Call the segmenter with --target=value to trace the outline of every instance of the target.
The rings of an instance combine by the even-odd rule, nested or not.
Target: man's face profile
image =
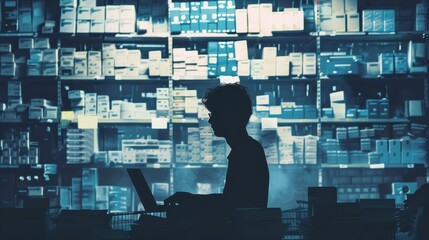
[[[211,127],[213,130],[215,136],[220,137],[224,137],[227,130],[227,124],[226,126],[227,121],[225,120],[227,120],[225,115],[220,113],[209,113],[209,121],[208,121],[211,125]]]

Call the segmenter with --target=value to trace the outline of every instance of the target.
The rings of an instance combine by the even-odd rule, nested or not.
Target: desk
[[[266,240],[271,239],[280,240],[287,229],[286,225],[281,222],[281,209],[237,209],[227,212],[222,212],[210,210],[201,211],[201,209],[197,211],[187,210],[176,210],[173,212],[167,212],[167,217],[164,222],[156,221],[155,222],[148,218],[143,217],[138,223],[131,225],[131,239],[160,240],[182,239],[187,240],[201,239],[208,240],[215,240],[261,239]]]

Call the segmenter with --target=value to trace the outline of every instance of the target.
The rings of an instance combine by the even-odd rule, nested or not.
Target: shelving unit
[[[206,78],[173,76],[173,48],[180,47],[199,50],[199,46],[205,46],[210,42],[247,40],[250,47],[260,46],[257,54],[261,55],[261,46],[270,46],[285,45],[282,54],[296,51],[317,53],[317,75],[307,76],[268,77],[262,80],[250,77],[237,76],[241,83],[247,87],[254,102],[257,95],[272,91],[277,105],[284,101],[292,101],[294,97],[284,89],[299,88],[307,88],[306,104],[317,105],[317,118],[305,119],[277,119],[278,126],[291,126],[294,132],[300,132],[300,136],[312,133],[318,137],[323,137],[325,127],[350,125],[369,126],[373,124],[410,124],[415,122],[422,123],[425,119],[417,121],[411,118],[400,117],[384,118],[326,118],[322,116],[322,108],[327,106],[326,99],[334,86],[340,88],[348,84],[352,86],[367,84],[369,89],[375,83],[383,92],[378,98],[395,88],[395,84],[399,83],[415,89],[421,89],[417,96],[422,96],[427,110],[429,102],[429,91],[428,74],[413,74],[364,76],[356,75],[326,76],[321,74],[321,53],[331,46],[343,50],[355,45],[365,45],[385,43],[401,45],[401,50],[406,48],[403,43],[410,41],[424,42],[428,46],[427,32],[406,31],[382,33],[354,32],[329,32],[320,30],[311,32],[305,31],[275,32],[271,35],[224,33],[192,33],[172,34],[168,33],[130,34],[65,34],[43,35],[36,33],[0,33],[0,39],[11,41],[20,38],[48,37],[55,42],[58,48],[75,47],[79,50],[101,50],[102,43],[112,43],[123,46],[132,45],[146,50],[161,49],[163,57],[170,59],[170,77],[159,77],[143,75],[135,76],[20,76],[14,77],[0,76],[0,86],[4,85],[1,81],[20,80],[24,84],[38,84],[44,81],[56,84],[55,100],[61,111],[70,111],[71,107],[66,98],[67,90],[83,90],[100,94],[108,94],[110,90],[119,99],[142,99],[141,92],[149,89],[153,92],[158,87],[168,88],[170,107],[173,101],[172,93],[175,87],[186,87],[197,91],[197,97],[201,98],[205,89],[218,85],[221,81],[220,77]],[[106,137],[112,131],[118,135],[130,136],[133,128],[143,127],[147,136],[155,135],[163,140],[171,141],[171,163],[120,164],[112,166],[101,164],[66,164],[64,155],[53,157],[46,162],[58,164],[59,169],[58,186],[69,186],[73,175],[80,176],[82,168],[94,168],[111,173],[127,167],[137,167],[149,171],[163,170],[163,181],[169,183],[169,194],[178,190],[196,191],[190,187],[186,188],[180,187],[180,178],[185,176],[187,171],[196,171],[201,170],[205,173],[211,172],[221,180],[227,165],[223,163],[175,163],[176,145],[182,142],[179,136],[174,135],[178,128],[199,127],[200,123],[207,120],[194,117],[174,118],[172,108],[168,112],[168,123],[166,129],[159,130],[149,129],[153,119],[98,119],[99,138]],[[323,177],[326,177],[326,171],[340,169],[362,169],[366,170],[401,169],[415,169],[426,168],[428,164],[335,164],[323,163],[319,153],[317,164],[269,164],[272,171],[272,180],[294,181],[287,174],[294,176],[308,173],[309,179],[305,184],[324,186]],[[43,119],[39,120],[0,119],[0,127],[14,125],[32,125],[45,124],[59,125],[63,120]],[[58,153],[65,150],[65,129],[59,128],[55,134]],[[20,170],[20,165],[0,165],[0,168]],[[320,4],[316,8],[316,23],[320,23]],[[71,120],[68,128],[75,128],[78,120]],[[276,190],[280,189],[278,181],[274,181]],[[291,207],[290,201],[280,207]],[[0,95],[6,96],[5,91],[0,89]],[[105,150],[118,150],[104,146]],[[119,181],[124,185],[130,185],[125,181]],[[284,191],[280,197],[288,197]],[[118,142],[124,138],[116,136]],[[117,176],[126,177],[122,172]],[[126,88],[132,93],[124,93]],[[168,4],[177,1],[167,0]],[[418,84],[423,87],[416,87],[412,84]],[[261,124],[258,120],[252,124]],[[7,101],[1,96],[0,101]],[[39,164],[35,169],[42,169]],[[72,169],[70,176],[67,169]],[[428,169],[425,177],[429,178]],[[216,182],[215,186],[223,184]],[[201,177],[201,173],[194,174]],[[215,178],[209,175],[208,179]]]

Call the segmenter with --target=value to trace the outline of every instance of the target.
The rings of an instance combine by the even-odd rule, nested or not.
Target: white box
[[[250,61],[248,60],[242,60],[237,62],[237,75],[240,76],[249,76],[250,74]]]
[[[105,24],[104,20],[102,21],[96,21],[92,20],[91,22],[90,31],[92,33],[104,33]]]
[[[248,26],[247,13],[247,9],[236,9],[235,14],[236,12],[236,32],[239,33],[247,33],[248,31]]]
[[[247,8],[248,18],[248,32],[251,33],[259,33],[260,31],[260,5],[258,4],[248,4],[248,10]]]
[[[115,70],[115,76],[127,76],[128,74],[127,68],[117,68],[113,69]]]
[[[120,20],[132,20],[134,23],[136,18],[136,13],[135,6],[133,5],[121,5],[120,8]]]
[[[185,58],[185,64],[197,64],[198,62],[198,50],[188,50],[190,51],[186,51]]]
[[[171,75],[171,64],[170,59],[166,58],[167,59],[161,59],[160,64],[160,76],[163,77],[167,77]]]
[[[91,8],[91,20],[94,21],[104,21],[105,19],[105,6],[99,6]]]
[[[347,13],[347,31],[350,32],[360,32],[360,20],[359,13]]]
[[[265,35],[271,35],[272,27],[272,10],[273,6],[272,3],[261,3],[259,7],[260,9],[260,15],[259,13],[260,19],[260,32]]]
[[[120,6],[116,5],[110,5],[106,6],[106,20],[109,19],[119,20],[120,18]]]
[[[328,15],[322,15],[320,18],[320,27],[322,31],[332,31],[333,29],[333,23],[332,16]]]
[[[55,63],[58,62],[58,49],[47,49],[43,50],[43,62]]]
[[[114,58],[116,55],[116,48],[115,44],[109,43],[103,43],[102,48],[103,52],[102,53],[103,59],[110,58]]]
[[[72,56],[62,56],[60,59],[60,66],[63,67],[74,67],[74,57]]]
[[[130,33],[135,32],[135,20],[121,19],[119,23],[119,32],[122,33]]]
[[[127,67],[128,63],[128,49],[116,49],[115,54],[115,67]]]
[[[149,51],[148,56],[149,56],[149,60],[161,60],[162,56],[162,52],[160,51]]]
[[[103,75],[106,76],[114,76],[115,74],[115,69],[111,67],[103,67]]]
[[[75,58],[74,67],[74,75],[79,76],[87,76],[88,71],[87,66],[87,60],[86,58],[84,59]]]
[[[289,56],[277,56],[276,61],[276,75],[279,76],[289,76],[290,60]]]
[[[276,63],[264,63],[263,66],[263,76],[275,76],[276,74]]]
[[[332,0],[332,14],[335,15],[342,15],[346,12],[344,12],[345,8],[344,3],[345,0]]]
[[[76,22],[75,20],[63,19],[61,19],[59,24],[60,26],[60,33],[75,33],[76,26]]]
[[[353,13],[358,13],[358,0],[344,0],[344,6],[345,12],[346,14]]]
[[[256,97],[256,105],[269,105],[269,95],[259,95],[257,96]]]
[[[235,52],[236,60],[239,61],[244,60],[248,60],[248,52],[247,41],[245,40],[239,40],[241,41],[236,41],[234,42],[235,46]]]
[[[284,13],[283,11],[279,12],[272,12],[272,31],[283,31],[284,29],[285,20]]]
[[[19,38],[19,49],[30,49],[34,47],[34,39],[32,38]]]
[[[202,54],[198,55],[198,60],[197,65],[200,66],[208,66],[208,55],[206,54]]]
[[[317,67],[316,60],[316,54],[314,53],[304,53],[303,56],[303,75],[316,75],[316,65]]]
[[[284,14],[284,30],[289,31],[295,31],[304,30],[304,18],[303,11],[302,11],[297,8],[285,8],[283,12]]]
[[[76,7],[77,5],[77,0],[60,0],[59,2],[59,6],[63,7],[65,6]]]
[[[61,11],[60,13],[61,19],[66,19],[75,20],[76,18],[76,8],[72,7],[61,7]]]
[[[96,6],[96,0],[79,0],[79,6],[94,7]]]
[[[141,55],[141,51],[139,50],[128,50],[128,58],[127,63],[128,61],[128,66],[138,66],[140,63]]]
[[[343,14],[333,15],[333,30],[339,32],[345,32],[346,30],[346,24],[345,15]]]
[[[139,71],[138,67],[127,67],[127,76],[132,76],[136,77],[139,76]]]
[[[291,63],[291,75],[302,75],[302,53],[298,52],[294,52],[289,54],[289,59]]]
[[[185,62],[186,54],[186,49],[184,48],[173,48],[173,62]]]
[[[277,48],[275,47],[264,47],[263,49],[262,58],[264,62],[264,64],[274,64],[275,66],[276,62],[277,52]]]
[[[90,32],[90,28],[91,22],[90,20],[78,20],[77,23],[77,28],[76,32],[79,33],[88,33]]]
[[[34,41],[34,48],[46,49],[50,47],[49,42],[49,38],[38,37],[40,38],[35,38]]]
[[[157,59],[153,58],[154,59],[149,59],[149,75],[152,76],[159,76],[160,74],[160,65],[161,59]]]
[[[80,20],[91,20],[91,9],[90,7],[80,6],[77,9],[77,19]]]
[[[115,66],[115,59],[113,58],[105,58],[107,59],[103,59],[103,67],[110,68],[114,68]]]
[[[119,20],[117,19],[106,19],[105,22],[105,32],[108,33],[118,33],[120,32],[119,25]]]

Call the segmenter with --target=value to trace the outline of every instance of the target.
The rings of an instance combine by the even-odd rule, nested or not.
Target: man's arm
[[[205,195],[199,194],[193,194],[186,192],[178,192],[164,200],[164,204],[167,205],[173,205],[171,206],[177,205],[186,207],[188,206],[195,207],[197,206],[202,207],[207,206],[211,207],[220,206],[224,206],[227,202],[224,195],[222,194],[209,194]]]

